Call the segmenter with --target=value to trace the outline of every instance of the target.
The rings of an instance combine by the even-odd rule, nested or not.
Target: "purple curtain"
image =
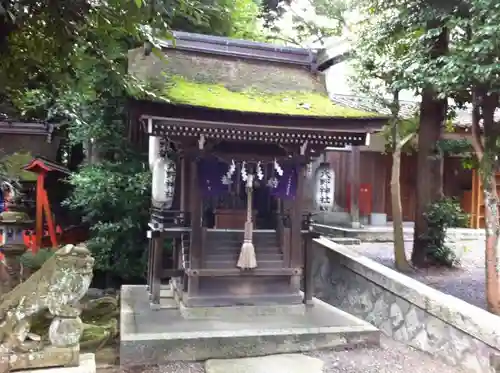
[[[214,157],[207,157],[198,161],[198,180],[201,193],[205,196],[217,196],[228,192],[228,185],[223,184],[222,180],[228,171],[230,165]],[[234,182],[236,175],[232,175],[232,181]]]
[[[271,194],[277,198],[286,199],[294,199],[296,196],[298,175],[297,172],[297,168],[295,164],[291,162],[285,163],[280,165],[283,171],[283,175],[281,176],[276,175],[278,182],[277,188],[271,188]]]

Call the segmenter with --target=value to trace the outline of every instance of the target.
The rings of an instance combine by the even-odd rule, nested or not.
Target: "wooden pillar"
[[[314,256],[313,239],[320,237],[317,233],[310,231],[310,232],[303,234],[304,250],[304,304],[308,306],[313,306],[313,294],[314,290],[313,283],[314,285],[313,270]]]
[[[157,234],[152,241],[153,250],[152,265],[152,272],[151,295],[151,302],[156,305],[160,305],[161,279],[163,269],[162,262],[164,242],[163,234]]]
[[[360,228],[359,200],[360,186],[360,148],[357,146],[352,146],[350,157],[350,186],[351,202],[350,211],[352,226],[354,228]]]
[[[296,197],[293,204],[291,220],[291,248],[290,263],[292,268],[297,267],[302,267],[302,244],[301,235],[303,207],[304,183],[304,165],[299,165],[297,171],[297,186]]]
[[[179,257],[180,255],[180,244],[181,238],[179,237],[175,237],[173,238],[172,239],[172,266],[174,270],[174,271],[180,269]]]
[[[202,207],[198,182],[198,172],[196,159],[191,159],[190,162],[190,200],[191,224],[190,257],[190,269],[200,269],[201,267],[203,251],[202,250]],[[189,278],[188,289],[188,296],[192,296],[198,294],[198,277],[194,276]]]
[[[152,232],[150,230],[148,233],[148,253],[147,274],[147,289],[149,293],[149,294],[151,298],[152,284],[153,280],[152,276],[153,270],[153,241],[151,237]]]
[[[46,173],[42,172],[38,174],[36,186],[36,219],[35,240],[35,244],[36,250],[40,249],[42,245],[42,240],[44,231],[43,228],[43,214],[42,195],[44,187],[45,174]]]
[[[184,213],[186,211],[187,201],[187,193],[186,174],[187,169],[186,164],[187,164],[185,156],[182,156],[181,160],[180,161],[180,177],[181,181],[180,182],[180,211]]]

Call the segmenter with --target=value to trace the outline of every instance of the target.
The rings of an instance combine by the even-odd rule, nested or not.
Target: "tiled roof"
[[[390,110],[385,106],[366,96],[361,96],[338,94],[331,94],[330,97],[335,104],[365,111],[377,113],[386,115],[390,115]],[[468,109],[457,109],[454,121],[455,126],[465,128],[471,127],[472,121],[472,108]],[[402,118],[410,118],[418,114],[420,103],[413,101],[400,101],[400,114]],[[495,111],[495,120],[500,122],[500,110]]]

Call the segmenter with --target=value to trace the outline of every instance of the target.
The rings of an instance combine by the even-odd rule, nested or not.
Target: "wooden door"
[[[407,184],[401,184],[401,200],[403,216],[403,221],[414,221],[415,217],[415,195],[414,186]],[[386,213],[388,217],[388,220],[392,220],[392,210],[391,193],[391,189],[390,184],[387,184],[386,195],[387,195],[386,202]]]
[[[416,188],[415,190],[416,183],[416,157],[413,155],[404,155],[403,153],[401,161],[400,181],[401,193],[401,201],[403,213],[403,221],[414,221],[415,217],[416,201]],[[392,220],[392,214],[391,191],[390,183],[391,179],[391,171],[392,159],[390,160],[388,169],[386,186],[386,213],[389,220]]]

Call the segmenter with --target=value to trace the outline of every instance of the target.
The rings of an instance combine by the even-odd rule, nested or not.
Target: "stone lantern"
[[[31,229],[33,225],[33,221],[29,219],[28,215],[26,213],[17,211],[5,211],[0,214],[0,249],[4,255],[5,265],[7,266],[10,279],[4,282],[4,291],[9,290],[16,286],[22,281],[23,269],[20,260],[20,256],[26,251],[26,247],[23,236],[26,229]],[[5,289],[5,285],[9,287],[9,289]]]

